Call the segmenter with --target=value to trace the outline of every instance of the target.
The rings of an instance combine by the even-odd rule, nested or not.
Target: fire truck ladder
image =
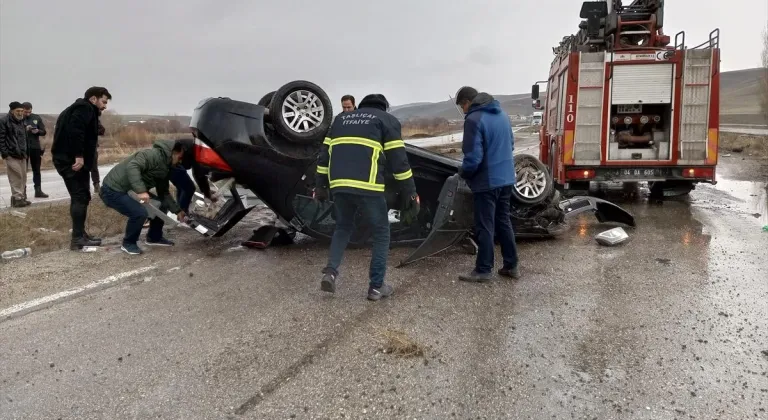
[[[689,49],[682,46],[685,50],[685,61],[682,79],[683,86],[682,91],[681,123],[680,142],[681,163],[704,163],[708,156],[708,134],[710,93],[712,74],[713,49],[719,47],[719,29],[715,29],[710,34],[709,40],[695,47]]]

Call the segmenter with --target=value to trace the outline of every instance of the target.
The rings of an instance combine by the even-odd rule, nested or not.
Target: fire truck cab
[[[589,181],[649,182],[652,192],[666,195],[687,194],[699,182],[716,183],[715,172],[718,158],[719,104],[719,29],[712,30],[708,41],[691,49],[685,46],[685,32],[676,34],[674,46],[669,46],[670,37],[663,34],[663,0],[636,0],[625,7],[620,0],[583,2],[581,13],[580,32],[565,38],[554,50],[555,55],[547,81],[534,84],[532,88],[533,108],[543,110],[543,119],[540,131],[540,159],[548,166],[553,179],[565,189],[589,189]],[[548,83],[543,107],[539,95],[539,83]]]

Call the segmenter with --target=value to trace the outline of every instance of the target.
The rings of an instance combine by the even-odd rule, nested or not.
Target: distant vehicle
[[[259,243],[266,248],[276,235],[291,241],[297,231],[318,239],[330,240],[336,227],[332,200],[321,203],[313,199],[316,165],[320,149],[333,118],[331,102],[325,92],[314,84],[304,81],[294,81],[267,95],[255,104],[224,98],[209,98],[200,102],[193,112],[190,126],[195,139],[195,159],[216,172],[216,178],[230,180],[249,189],[267,205],[287,228],[281,231],[273,227],[265,227]],[[396,211],[391,213],[391,240],[393,244],[412,244],[421,245],[401,264],[406,264],[429,256],[460,243],[474,246],[470,238],[473,222],[473,209],[471,191],[457,173],[462,162],[407,144],[406,149],[420,199],[421,210],[415,223],[409,224],[400,221]],[[518,183],[513,192],[514,201],[510,214],[517,237],[554,237],[568,230],[567,218],[591,209],[601,222],[614,221],[634,226],[634,217],[613,203],[590,197],[582,197],[561,201],[545,166],[532,155],[517,155],[515,161]],[[199,232],[208,236],[222,236],[254,208],[246,206],[233,184],[230,189],[232,196],[215,215],[204,216],[191,211],[189,224]],[[398,210],[401,198],[393,176],[386,173],[386,196],[389,209]],[[369,242],[371,230],[361,222],[350,241],[354,244],[362,245]]]
[[[587,189],[590,181],[648,181],[653,193],[667,195],[687,194],[700,182],[715,184],[715,171],[718,160],[720,58],[719,29],[712,30],[707,41],[695,47],[686,47],[684,31],[676,33],[674,47],[669,46],[670,37],[663,33],[663,0],[635,0],[625,7],[620,0],[584,2],[581,9],[579,31],[563,40],[555,50],[547,82],[538,82],[532,86],[533,108],[544,110],[543,127],[540,133],[540,160],[548,166],[553,179],[567,189]],[[540,105],[538,83],[548,83],[544,107]]]
[[[538,126],[542,125],[543,117],[543,112],[538,111],[533,113],[532,118],[532,125],[534,125]]]

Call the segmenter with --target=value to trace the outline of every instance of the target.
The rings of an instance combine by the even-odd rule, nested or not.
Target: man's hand
[[[84,159],[81,157],[76,157],[75,162],[72,166],[72,168],[74,171],[78,171],[83,168],[84,164]]]
[[[26,131],[29,131],[33,129],[33,126],[31,125],[26,125]]]
[[[187,217],[186,213],[182,210],[177,214],[178,221],[183,223],[186,222],[187,218]]]
[[[34,135],[35,134],[39,133],[40,130],[36,128],[32,128],[34,129],[31,129],[31,131]]]
[[[328,198],[328,192],[327,188],[323,187],[315,187],[314,191],[313,192],[313,198],[321,203],[326,201]]]
[[[137,198],[141,203],[145,203],[149,201],[150,197],[148,193],[146,192],[142,192],[144,193],[139,193],[137,194]]]
[[[417,193],[411,193],[410,195],[405,197],[401,211],[401,219],[406,225],[410,225],[416,220],[420,210],[420,199]]]
[[[219,191],[216,192],[211,194],[210,193],[208,198],[211,202],[215,203],[219,201],[222,197],[221,192]]]

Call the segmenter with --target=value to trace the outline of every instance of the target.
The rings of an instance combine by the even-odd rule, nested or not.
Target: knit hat
[[[17,101],[14,101],[9,104],[10,111],[11,110],[22,109],[23,107],[21,103]]]
[[[360,103],[358,108],[374,108],[379,109],[386,112],[390,105],[384,95],[380,94],[370,94],[365,96]]]

